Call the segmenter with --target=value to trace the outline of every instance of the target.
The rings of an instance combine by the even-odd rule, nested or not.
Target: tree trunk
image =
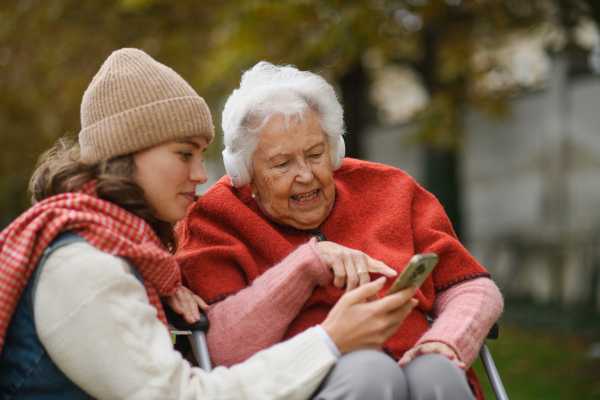
[[[369,108],[369,104],[366,100],[367,83],[364,71],[360,62],[356,62],[355,66],[345,75],[340,80],[340,85],[343,99],[344,115],[347,133],[344,139],[346,147],[346,156],[359,159],[363,158],[364,154],[361,148],[361,136],[368,117]]]
[[[461,188],[459,180],[459,156],[456,149],[424,143],[424,156],[423,161],[424,179],[423,186],[438,198],[450,220],[459,239],[463,238],[461,198]],[[450,89],[439,82],[436,78],[435,68],[436,62],[435,49],[438,32],[435,24],[431,24],[425,31],[423,35],[423,46],[424,52],[422,60],[414,66],[421,73],[424,83],[432,98],[437,91],[443,92]],[[456,107],[456,112],[460,112],[459,107]],[[460,114],[455,117],[460,118]]]
[[[441,203],[453,226],[455,232],[460,240],[462,238],[462,219],[460,182],[458,174],[459,168],[458,169],[459,160],[456,152],[450,149],[442,149],[431,146],[425,146],[424,168],[425,175],[424,187],[435,195]]]

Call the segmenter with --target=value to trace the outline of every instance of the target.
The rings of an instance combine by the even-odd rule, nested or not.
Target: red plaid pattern
[[[144,280],[151,304],[157,309],[159,318],[166,324],[166,318],[159,297],[172,294],[179,289],[181,282],[181,273],[173,255],[166,250],[152,228],[142,219],[109,202],[97,198],[95,182],[91,182],[79,192],[65,193],[50,197],[34,205],[0,233],[0,352],[3,345],[6,332],[12,316],[22,293],[43,252],[59,233],[65,231],[72,231],[83,237],[93,246],[110,254],[125,257],[133,262]]]

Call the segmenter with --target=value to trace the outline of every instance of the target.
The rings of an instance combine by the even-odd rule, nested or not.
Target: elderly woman
[[[245,359],[261,349],[291,337],[322,321],[342,294],[379,276],[394,277],[415,253],[437,253],[441,261],[415,295],[418,303],[399,328],[384,344],[383,351],[393,357],[402,369],[427,358],[423,374],[425,382],[407,382],[411,396],[421,386],[438,387],[451,398],[484,397],[471,365],[492,323],[499,317],[503,306],[501,294],[488,273],[457,240],[450,223],[440,203],[403,171],[386,166],[344,157],[342,108],[331,85],[318,75],[287,66],[280,67],[261,62],[243,75],[240,85],[228,99],[223,112],[224,160],[228,174],[215,184],[189,211],[178,231],[181,241],[178,257],[185,280],[191,289],[212,304],[209,316],[214,321],[208,338],[211,356],[216,364],[230,365]],[[394,280],[389,279],[379,295],[383,295]],[[461,393],[458,386],[467,388],[468,394]],[[431,326],[428,315],[436,320]]]

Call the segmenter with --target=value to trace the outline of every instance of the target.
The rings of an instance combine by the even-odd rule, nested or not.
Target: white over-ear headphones
[[[222,152],[223,160],[226,172],[231,182],[232,186],[238,188],[243,186],[250,182],[245,182],[242,178],[241,173],[235,158],[227,146]]]
[[[343,138],[341,134],[338,136],[337,147],[337,155],[336,157],[332,157],[332,171],[334,171],[338,169],[342,166],[344,160],[345,154],[345,143]]]
[[[227,146],[222,153],[224,165],[232,186],[238,188],[250,183],[251,179],[250,173],[244,167],[240,168],[240,165]],[[332,171],[334,171],[341,167],[343,163],[345,155],[345,143],[341,134],[339,135],[337,145],[337,157],[332,157]]]

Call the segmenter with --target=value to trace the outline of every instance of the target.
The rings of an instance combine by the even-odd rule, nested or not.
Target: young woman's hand
[[[465,363],[459,360],[454,350],[447,345],[441,342],[427,342],[411,349],[407,351],[399,361],[397,365],[403,366],[407,364],[415,358],[421,355],[435,353],[445,356],[449,359],[462,370],[464,371],[468,368]]]
[[[347,292],[370,281],[369,273],[378,273],[391,278],[397,276],[397,272],[380,261],[373,259],[362,251],[356,250],[328,241],[317,242],[317,247],[323,255],[329,267],[333,272],[335,276],[334,281],[334,285],[341,289],[345,284]]]
[[[341,354],[360,349],[369,349],[380,350],[383,343],[388,337],[395,333],[411,310],[417,305],[418,301],[412,298],[416,291],[416,287],[412,286],[394,294],[375,301],[365,302],[368,298],[372,297],[385,285],[385,278],[382,277],[374,281],[361,286],[353,291],[345,293],[334,306],[321,326],[329,335],[338,348]]]
[[[196,295],[189,289],[183,286],[181,286],[179,290],[172,295],[160,298],[178,314],[181,314],[188,323],[193,323],[200,320],[200,315],[198,308],[207,311],[209,307],[200,297]]]

